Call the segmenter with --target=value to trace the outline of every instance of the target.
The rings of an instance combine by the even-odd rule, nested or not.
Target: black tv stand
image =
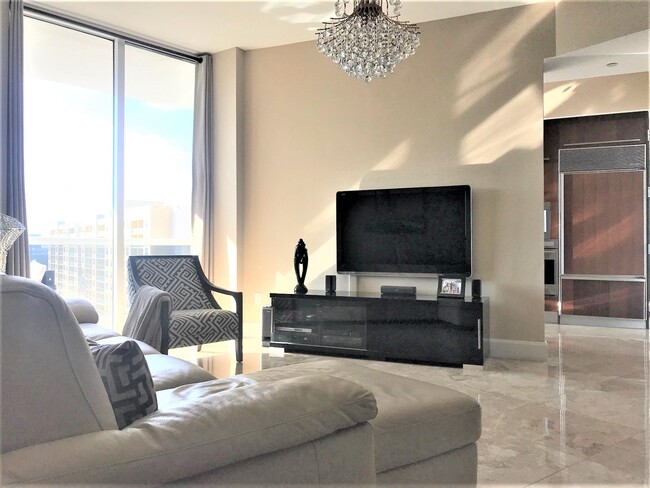
[[[271,346],[281,347],[290,352],[300,352],[369,358],[380,360],[402,360],[449,366],[483,365],[489,353],[489,299],[471,300],[450,298],[446,299],[420,295],[395,297],[371,293],[338,292],[334,294],[318,291],[311,291],[304,295],[271,293],[273,312]]]

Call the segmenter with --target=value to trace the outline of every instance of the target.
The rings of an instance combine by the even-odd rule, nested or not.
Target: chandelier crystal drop
[[[420,31],[418,25],[398,20],[402,4],[402,0],[335,0],[335,16],[317,31],[317,46],[320,52],[328,57],[351,77],[363,79],[368,82],[393,72],[397,64],[413,54],[420,43]],[[352,4],[351,15],[346,13],[350,4]]]

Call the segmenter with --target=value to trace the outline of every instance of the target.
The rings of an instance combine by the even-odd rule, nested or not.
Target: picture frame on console
[[[438,285],[437,298],[464,298],[465,294],[465,276],[439,276],[438,281]]]

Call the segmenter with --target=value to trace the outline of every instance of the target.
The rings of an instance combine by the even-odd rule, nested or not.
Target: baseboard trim
[[[546,362],[548,355],[548,346],[546,342],[523,341],[499,339],[490,338],[490,357],[504,359],[510,359]]]
[[[544,314],[544,323],[557,324],[559,323],[559,315],[557,311],[545,311]]]

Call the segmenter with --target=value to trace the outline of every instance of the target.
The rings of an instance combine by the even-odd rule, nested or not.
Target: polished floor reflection
[[[483,428],[479,446],[479,486],[539,486],[564,485],[597,486],[650,486],[650,355],[647,331],[568,326],[546,325],[546,336],[549,347],[548,363],[490,359],[484,368],[457,369],[398,363],[363,361],[367,366],[441,385],[461,391],[479,399],[483,409]],[[300,362],[318,360],[318,356],[284,353],[279,349],[262,347],[257,340],[245,341],[244,363],[237,365],[234,360],[234,344],[228,343],[211,345],[198,352],[193,348],[173,351],[175,355],[191,360],[220,377]]]

